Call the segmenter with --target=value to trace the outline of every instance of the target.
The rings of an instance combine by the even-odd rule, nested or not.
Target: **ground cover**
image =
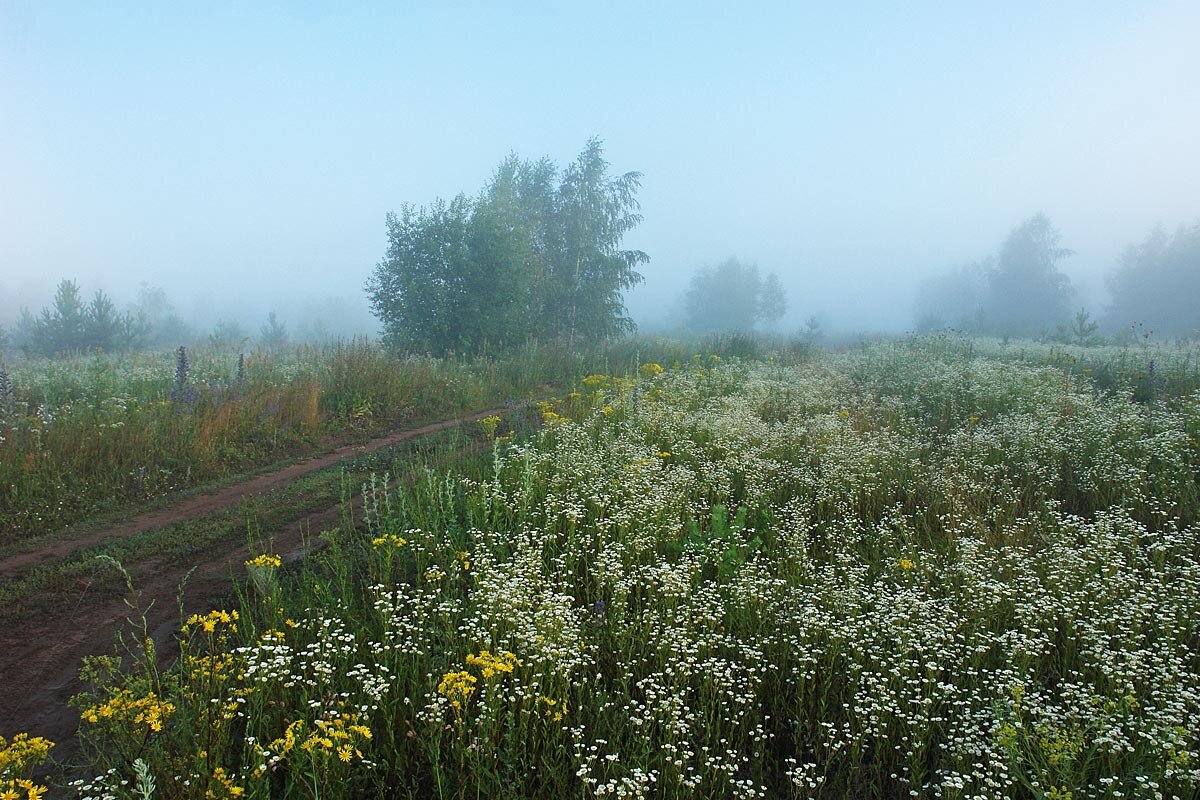
[[[378,480],[363,489],[363,517],[328,537],[330,547],[288,569],[267,549],[247,561],[243,600],[185,621],[176,667],[90,662],[91,691],[79,699],[88,776],[73,788],[83,796],[127,796],[153,778],[157,796],[668,797],[1192,797],[1200,780],[1200,746],[1193,722],[1200,710],[1200,551],[1197,534],[1200,396],[1187,392],[1137,399],[1054,365],[888,343],[799,365],[689,360],[670,370],[647,363],[636,380],[589,375],[576,391],[541,409],[546,428],[527,440],[493,428],[494,456],[460,470],[430,472],[408,487]]]
[[[247,354],[213,348],[168,352],[9,363],[0,377],[0,550],[28,548],[35,541],[101,517],[114,518],[194,488],[230,481],[248,473],[379,436],[396,429],[549,394],[580,375],[599,369],[624,370],[641,349],[651,358],[680,350],[675,345],[644,338],[572,353],[559,348],[530,346],[497,358],[398,357],[365,340]]]

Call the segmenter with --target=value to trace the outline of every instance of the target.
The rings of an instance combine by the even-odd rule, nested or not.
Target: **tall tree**
[[[622,293],[644,280],[637,268],[649,260],[648,255],[640,250],[621,250],[620,245],[624,236],[641,222],[636,195],[642,175],[636,171],[610,178],[600,139],[592,138],[578,157],[564,172],[558,191],[552,230],[557,236],[557,247],[552,260],[554,290],[549,298],[549,312],[557,318],[557,332],[573,345],[577,337],[602,338],[629,332],[635,327],[625,313]]]
[[[1061,234],[1045,214],[1037,214],[1013,230],[1000,249],[994,265],[989,271],[983,313],[986,326],[995,333],[1007,336],[1035,335],[1054,330],[1067,319],[1073,291],[1068,278],[1057,268],[1060,261],[1073,254],[1071,250],[1061,247]]]
[[[87,308],[81,296],[78,284],[72,280],[64,279],[59,283],[51,306],[43,309],[32,323],[32,344],[35,351],[48,355],[58,353],[77,352],[88,347],[87,329],[88,325]]]
[[[105,351],[110,351],[119,347],[122,324],[121,316],[112,300],[102,291],[98,290],[88,305],[85,312],[85,335],[88,348],[98,348]]]
[[[577,160],[560,175],[550,160],[523,161],[513,154],[503,161],[484,190],[473,200],[461,194],[449,203],[439,200],[426,207],[405,206],[387,218],[388,250],[366,285],[373,312],[382,320],[387,341],[397,347],[442,352],[450,350],[489,351],[532,339],[592,340],[621,333],[633,327],[624,310],[622,292],[642,280],[635,268],[648,259],[643,252],[620,249],[622,236],[640,221],[635,196],[639,177],[636,172],[610,178],[599,141],[592,139]]]
[[[779,278],[773,271],[766,274],[762,284],[757,312],[757,320],[765,326],[771,328],[775,327],[787,312],[787,303],[786,292]]]
[[[1193,336],[1200,332],[1200,307],[1196,304],[1200,293],[1200,221],[1190,226],[1180,227],[1171,237],[1160,227],[1151,232],[1144,241],[1129,246],[1122,254],[1118,266],[1108,279],[1112,303],[1105,317],[1107,327],[1116,330],[1140,322],[1160,333],[1177,336]]]
[[[439,200],[427,207],[402,206],[399,213],[389,213],[386,220],[389,245],[384,260],[379,263],[368,282],[367,289],[372,309],[384,324],[385,341],[394,347],[441,352],[462,347],[463,339],[458,317],[463,312],[463,278],[466,274],[467,246],[466,236],[471,204],[464,195],[460,195],[449,203]]]
[[[692,331],[709,332],[736,330],[749,331],[760,324],[771,325],[783,317],[787,306],[785,293],[777,276],[770,272],[764,279],[756,265],[731,257],[716,265],[703,267],[693,274],[684,298],[685,324]]]

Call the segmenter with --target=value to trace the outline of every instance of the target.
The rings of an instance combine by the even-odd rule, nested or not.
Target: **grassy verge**
[[[1200,738],[1191,722],[1200,714],[1200,500],[1194,439],[1200,406],[1185,396],[1153,407],[1064,380],[1053,368],[955,356],[933,364],[918,352],[848,354],[799,368],[708,360],[667,371],[647,364],[638,381],[596,377],[541,412],[547,426],[529,440],[513,439],[464,470],[418,473],[411,482],[367,484],[361,518],[330,533],[322,554],[286,571],[268,549],[248,568],[239,603],[186,621],[176,668],[93,669],[91,693],[80,699],[88,775],[80,794],[129,794],[112,778],[134,781],[137,761],[158,781],[160,796],[529,798],[658,797],[662,798],[996,796],[1025,800],[1130,796],[1193,796],[1200,785]]]
[[[16,578],[0,583],[0,623],[9,623],[61,608],[63,597],[80,596],[82,587],[86,593],[119,594],[124,590],[123,578],[97,557],[104,555],[131,566],[148,562],[179,563],[205,553],[219,545],[254,539],[309,515],[335,507],[374,474],[406,475],[415,465],[448,460],[486,440],[477,425],[469,424],[423,436],[365,455],[348,458],[335,466],[306,475],[286,486],[222,511],[112,541],[75,553],[64,560],[33,568]]]

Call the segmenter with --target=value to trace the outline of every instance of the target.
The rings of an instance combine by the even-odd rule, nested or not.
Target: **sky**
[[[163,287],[186,317],[262,319],[271,308],[294,322],[305,306],[340,297],[354,326],[372,327],[361,286],[386,249],[386,212],[481,188],[507,153],[569,162],[591,136],[601,137],[614,172],[640,171],[643,222],[625,242],[650,254],[644,284],[626,299],[634,317],[650,324],[667,317],[694,269],[734,255],[780,275],[790,298],[788,327],[821,313],[834,328],[899,331],[911,326],[914,289],[921,278],[994,252],[1010,229],[1036,212],[1048,213],[1075,254],[1063,266],[1080,289],[1080,303],[1102,308],[1104,279],[1123,247],[1160,223],[1171,229],[1200,219],[1200,153],[1200,2],[1175,2],[819,3],[253,3],[66,3],[0,0],[0,323],[21,305],[42,306],[62,276],[129,300],[142,282]]]

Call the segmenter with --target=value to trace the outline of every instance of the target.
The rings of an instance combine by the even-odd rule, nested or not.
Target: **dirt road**
[[[80,689],[79,668],[84,656],[111,653],[116,632],[124,625],[131,612],[122,597],[103,596],[91,590],[90,582],[82,582],[73,590],[56,597],[55,612],[8,624],[0,630],[0,736],[26,731],[59,743],[52,754],[60,761],[69,760],[76,750],[74,735],[79,716],[66,703]],[[233,485],[210,494],[190,498],[168,508],[137,516],[121,525],[0,561],[0,580],[36,565],[48,564],[104,542],[172,525],[235,507],[245,499],[278,489],[305,475],[334,466],[341,461],[488,416],[506,413],[506,409],[495,409],[401,431],[358,445],[345,447]],[[132,602],[145,611],[150,630],[161,653],[169,653],[181,617],[177,599],[180,582],[191,571],[185,590],[185,613],[205,611],[231,591],[230,576],[242,572],[242,562],[255,555],[244,542],[225,541],[183,560],[151,559],[125,565],[138,592]],[[282,529],[269,531],[275,548],[286,563],[302,558],[318,543],[314,535],[341,523],[340,505],[294,519]]]

